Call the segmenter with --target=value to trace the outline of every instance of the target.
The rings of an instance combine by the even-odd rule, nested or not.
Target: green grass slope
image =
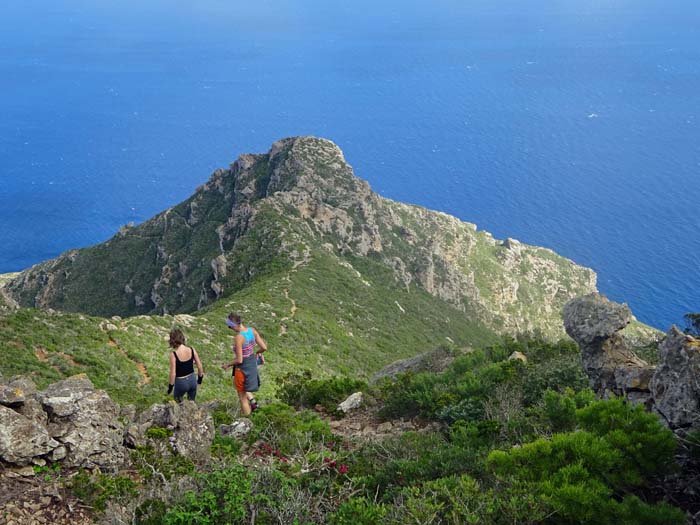
[[[465,314],[422,290],[397,287],[390,269],[365,257],[347,262],[326,251],[313,252],[309,261],[296,269],[256,279],[251,285],[193,315],[117,317],[107,319],[76,314],[23,308],[0,317],[0,348],[5,358],[0,363],[2,375],[29,374],[40,387],[77,373],[86,373],[97,386],[106,390],[119,402],[145,404],[165,400],[168,376],[168,332],[174,326],[182,327],[190,344],[199,351],[207,375],[198,395],[200,400],[231,397],[230,372],[223,371],[219,365],[231,359],[232,334],[223,321],[230,310],[242,313],[245,322],[257,328],[269,344],[267,364],[262,370],[262,396],[274,396],[277,380],[290,372],[308,369],[318,378],[340,374],[365,378],[385,365],[446,343],[458,346],[479,346],[497,341],[497,336],[478,322],[469,320]]]

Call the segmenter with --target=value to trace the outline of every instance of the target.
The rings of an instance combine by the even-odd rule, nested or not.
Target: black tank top
[[[185,361],[180,361],[175,351],[173,351],[176,361],[176,377],[184,377],[189,375],[193,373],[194,369],[194,349],[190,348],[191,352],[191,356],[189,360]]]

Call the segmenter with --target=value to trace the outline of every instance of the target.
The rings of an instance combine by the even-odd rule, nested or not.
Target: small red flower
[[[346,464],[341,464],[339,468],[339,473],[342,475],[346,474],[348,470],[348,468]]]

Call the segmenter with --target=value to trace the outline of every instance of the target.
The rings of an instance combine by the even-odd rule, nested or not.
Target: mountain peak
[[[123,229],[104,244],[70,252],[26,271],[7,285],[7,289],[22,305],[54,308],[102,315],[194,312],[266,275],[284,275],[318,255],[335,257],[339,265],[351,267],[356,258],[368,258],[391,272],[396,286],[405,291],[418,287],[497,331],[524,332],[538,331],[555,337],[563,334],[559,310],[572,297],[595,291],[595,274],[548,250],[521,244],[514,240],[496,241],[491,235],[446,214],[385,199],[372,192],[367,182],[355,176],[337,144],[317,137],[292,137],[275,142],[266,154],[243,154],[227,169],[219,169],[190,198],[139,225]]]

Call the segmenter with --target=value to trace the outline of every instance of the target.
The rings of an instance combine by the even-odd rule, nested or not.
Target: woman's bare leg
[[[246,392],[237,392],[239,399],[242,415],[246,416],[250,415],[251,409],[249,401]]]

